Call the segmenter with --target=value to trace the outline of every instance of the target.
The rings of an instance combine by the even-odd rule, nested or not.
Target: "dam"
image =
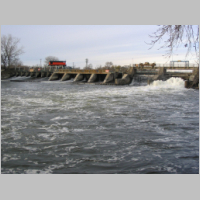
[[[90,83],[101,82],[100,84],[104,85],[108,84],[119,85],[127,85],[131,83],[133,79],[139,80],[142,78],[140,77],[145,77],[148,83],[149,84],[155,80],[166,80],[172,77],[179,77],[185,80],[185,87],[198,87],[199,79],[199,68],[195,67],[192,68],[190,67],[138,67],[131,67],[127,70],[122,72],[123,71],[109,70],[90,70],[68,69],[59,69],[53,72],[51,76],[49,77],[49,81],[59,80],[62,81],[66,81],[71,79],[75,82],[86,81],[84,82]]]
[[[183,67],[167,66],[159,67],[161,66],[147,65],[148,66],[142,65],[136,65],[122,70],[112,69],[74,69],[76,68],[68,69],[61,69],[43,68],[37,67],[29,69],[7,69],[1,72],[3,80],[4,79],[15,76],[22,76],[34,78],[39,78],[48,77],[48,81],[56,81],[54,80],[67,81],[73,79],[73,82],[77,82],[94,83],[104,85],[128,85],[134,80],[139,80],[143,79],[149,84],[156,80],[162,80],[164,81],[172,77],[178,77],[182,78],[185,82],[185,88],[199,88],[199,67],[191,67],[187,66]],[[7,71],[6,75],[5,75],[4,71]]]

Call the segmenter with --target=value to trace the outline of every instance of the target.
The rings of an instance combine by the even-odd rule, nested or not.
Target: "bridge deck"
[[[56,73],[64,73],[75,74],[79,73],[84,74],[107,74],[111,72],[108,70],[87,70],[73,69],[59,69],[54,72]]]
[[[58,72],[63,73],[74,73],[91,74],[105,74],[117,72],[121,73],[124,71],[112,70],[97,70],[91,69],[91,70],[75,69],[58,69],[54,72],[60,73]],[[144,71],[143,74],[146,70],[150,70],[148,71],[153,73],[157,72],[154,70],[160,70],[158,69],[164,68],[174,70],[193,70],[198,68],[196,67],[156,67],[152,68],[151,66],[147,66],[143,67],[134,67],[138,72],[140,71]]]

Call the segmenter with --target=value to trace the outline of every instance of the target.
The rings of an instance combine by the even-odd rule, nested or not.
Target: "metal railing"
[[[164,64],[162,63],[155,63],[154,67],[199,67],[199,64],[190,63],[190,64],[186,66],[183,64],[177,64],[177,63],[173,65],[169,63]],[[139,67],[143,66],[144,67],[152,67],[152,65],[151,64],[147,65],[143,64],[134,64],[130,66],[133,67],[131,66],[135,67]]]
[[[98,73],[108,73],[111,71],[109,70],[95,70],[91,69],[93,70],[88,70],[74,69],[57,69],[56,72],[71,73],[86,73],[91,74],[95,73],[93,74]]]

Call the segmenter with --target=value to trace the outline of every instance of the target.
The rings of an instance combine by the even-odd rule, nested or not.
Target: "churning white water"
[[[127,86],[106,86],[90,84],[74,84],[71,82],[51,82],[47,81],[41,82],[19,82],[1,81],[1,173],[93,173],[97,174],[120,173],[199,173],[199,90],[185,89],[183,80],[178,78],[172,78],[166,81],[154,81],[151,85],[135,86],[131,85]]]
[[[184,80],[180,78],[173,77],[165,81],[159,80],[157,80],[151,83],[150,86],[151,88],[151,86],[155,87],[166,88],[184,88],[185,82]]]

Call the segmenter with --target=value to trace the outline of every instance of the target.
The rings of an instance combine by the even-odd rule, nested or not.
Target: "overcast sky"
[[[55,56],[62,60],[66,60],[68,66],[72,66],[74,61],[75,66],[83,68],[85,65],[85,59],[88,58],[90,63],[92,64],[94,68],[100,65],[104,65],[108,61],[113,62],[114,65],[126,65],[143,62],[150,62],[163,63],[171,61],[163,57],[165,50],[158,50],[159,45],[150,50],[149,51],[150,46],[145,43],[151,42],[150,41],[149,35],[157,30],[158,26],[152,25],[1,25],[1,36],[4,35],[11,34],[12,36],[20,38],[20,45],[24,47],[24,54],[20,56],[23,64],[31,66],[40,64],[40,58],[43,65],[46,56]],[[180,47],[180,49],[174,54],[179,54],[174,56],[173,55],[173,60],[185,60],[186,49]],[[190,57],[186,60],[194,61]]]

